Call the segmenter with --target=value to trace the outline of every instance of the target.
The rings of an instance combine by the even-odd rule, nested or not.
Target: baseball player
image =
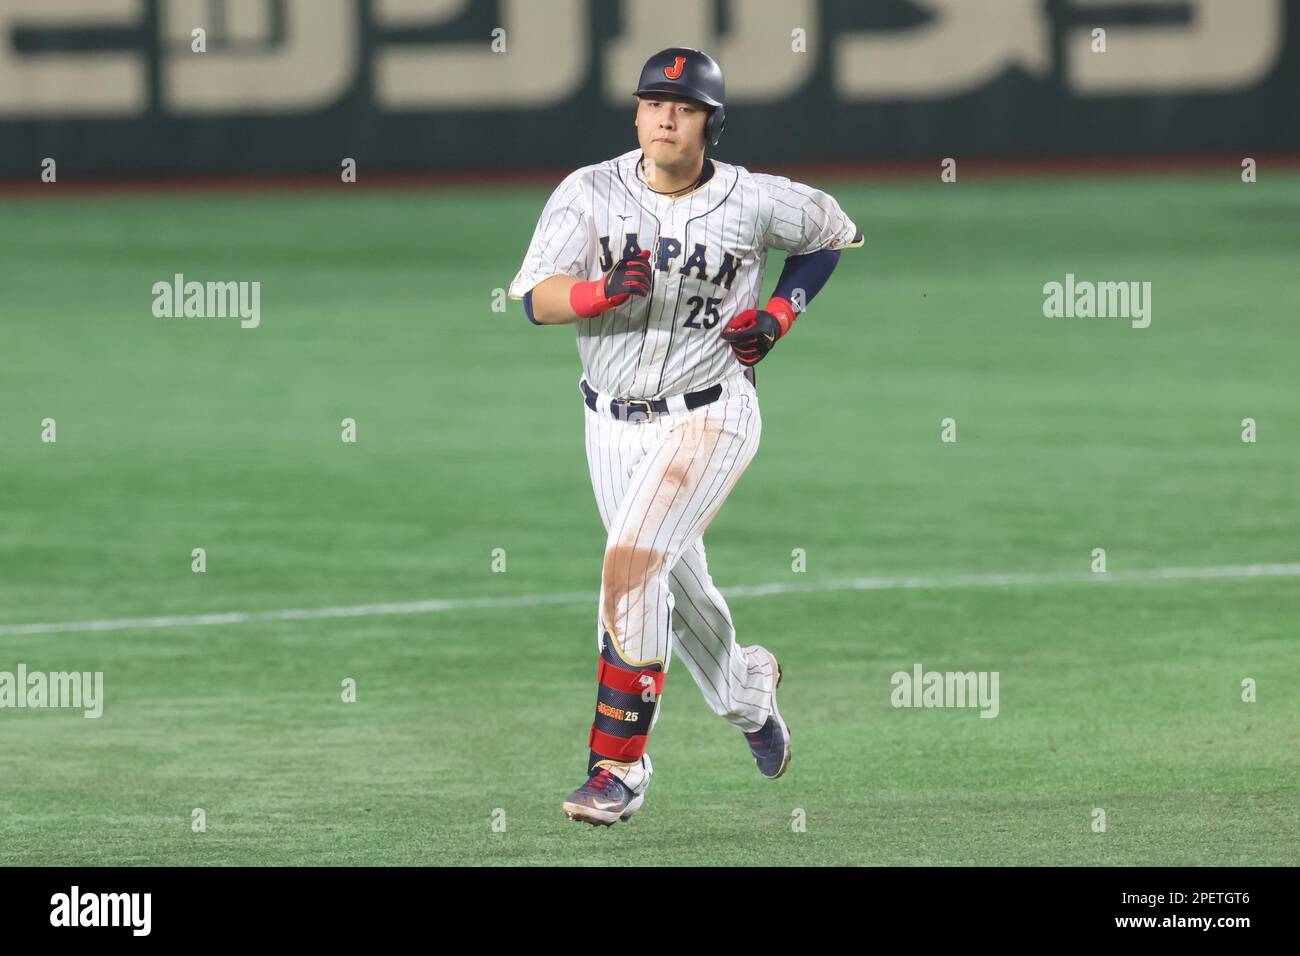
[[[702,535],[757,451],[762,422],[751,368],[769,353],[828,279],[843,249],[862,246],[863,236],[830,195],[782,177],[759,174],[705,157],[706,148],[717,144],[726,122],[723,71],[709,55],[690,48],[669,48],[648,59],[635,92],[638,149],[569,174],[548,200],[510,292],[537,326],[576,323],[588,466],[606,538],[596,629],[598,658],[596,715],[588,737],[587,781],[562,803],[566,817],[601,826],[628,819],[642,805],[653,771],[647,748],[672,656],[681,659],[715,712],[743,732],[762,775],[780,777],[790,761],[790,732],[776,705],[781,669],[774,654],[760,645],[738,645],[730,611],[709,573]],[[766,253],[775,247],[788,253],[774,296],[759,309]]]

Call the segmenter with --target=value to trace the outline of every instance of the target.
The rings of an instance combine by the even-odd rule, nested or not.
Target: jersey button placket
[[[672,297],[676,294],[668,292],[667,283],[672,270],[661,272],[657,270],[658,254],[658,239],[651,257],[654,279],[656,304],[652,305],[651,323],[647,330],[647,340],[637,372],[637,384],[641,395],[649,395],[651,391],[657,390],[662,366],[667,357],[673,331]],[[661,199],[657,202],[661,211],[663,230],[661,236],[676,237],[678,216],[677,211],[669,201]],[[653,316],[661,316],[656,324]]]

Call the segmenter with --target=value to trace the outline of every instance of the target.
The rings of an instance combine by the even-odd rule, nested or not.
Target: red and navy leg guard
[[[622,660],[614,649],[613,640],[606,632],[598,669],[598,689],[595,718],[589,736],[590,757],[589,772],[594,772],[599,764],[625,764],[637,761],[644,754],[650,730],[666,676],[662,664],[658,662],[642,665],[632,665]]]

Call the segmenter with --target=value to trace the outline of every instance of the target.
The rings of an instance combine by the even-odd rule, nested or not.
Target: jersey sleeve
[[[864,236],[854,222],[847,216],[833,197],[822,191],[784,177],[762,174],[751,174],[770,201],[764,239],[765,246],[785,251],[792,255],[802,255],[824,250],[837,250],[862,247]]]
[[[595,256],[594,231],[586,211],[583,170],[578,170],[565,179],[555,190],[542,211],[520,270],[510,284],[508,297],[518,300],[542,281],[554,275],[563,274],[585,279]]]

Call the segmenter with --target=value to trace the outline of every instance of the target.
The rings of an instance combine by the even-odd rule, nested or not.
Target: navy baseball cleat
[[[568,819],[596,825],[610,826],[619,820],[626,821],[644,802],[644,794],[635,794],[616,776],[605,767],[601,767],[563,803],[563,810]]]
[[[782,673],[775,656],[764,648],[771,660],[775,677],[770,714],[763,726],[756,731],[745,733],[745,737],[755,758],[759,770],[767,778],[776,779],[784,773],[790,761],[791,754],[789,729],[779,713],[776,701],[776,691],[781,681]]]

